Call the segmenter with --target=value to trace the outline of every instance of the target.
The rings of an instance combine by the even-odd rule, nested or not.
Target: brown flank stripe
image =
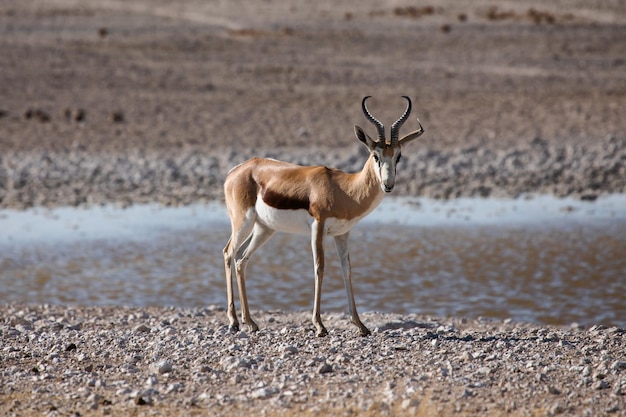
[[[308,196],[303,196],[301,199],[296,196],[283,194],[273,190],[264,187],[261,194],[263,201],[268,205],[276,209],[285,210],[296,210],[303,209],[309,211],[310,203]]]

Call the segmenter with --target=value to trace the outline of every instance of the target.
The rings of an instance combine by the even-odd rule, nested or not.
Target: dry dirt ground
[[[217,152],[220,147],[250,148],[336,146],[351,148],[355,143],[352,126],[357,123],[372,130],[361,114],[360,99],[372,94],[371,111],[389,125],[403,110],[402,94],[414,98],[414,115],[419,116],[427,131],[417,148],[441,149],[475,145],[499,149],[540,138],[552,143],[592,144],[613,137],[623,138],[626,131],[626,4],[620,0],[572,1],[420,1],[240,1],[4,0],[0,5],[0,150],[97,150],[160,149],[170,152],[190,147],[202,152]],[[404,129],[415,128],[414,119]]]

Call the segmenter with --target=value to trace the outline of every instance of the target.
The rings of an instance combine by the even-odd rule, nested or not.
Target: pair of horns
[[[405,123],[409,116],[411,111],[412,105],[410,98],[406,96],[402,96],[407,102],[407,106],[405,111],[400,118],[393,123],[391,127],[390,140],[392,145],[397,144],[399,139],[399,128]],[[370,113],[366,105],[366,101],[372,96],[365,96],[362,101],[362,109],[367,119],[374,124],[378,132],[378,141],[382,143],[386,143],[384,125]]]

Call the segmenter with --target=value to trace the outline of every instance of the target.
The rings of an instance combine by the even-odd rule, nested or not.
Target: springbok
[[[390,193],[395,186],[396,167],[401,155],[401,147],[423,134],[425,130],[417,119],[420,128],[399,138],[399,130],[408,118],[411,111],[410,97],[402,96],[407,102],[406,110],[398,120],[392,124],[389,142],[385,137],[385,126],[371,115],[366,105],[368,95],[362,99],[362,109],[366,118],[377,128],[378,138],[374,140],[358,126],[354,127],[356,136],[368,149],[370,154],[362,170],[357,173],[348,173],[323,166],[301,166],[271,159],[253,158],[231,169],[227,175],[224,186],[226,205],[232,228],[231,235],[223,251],[227,284],[228,314],[231,331],[239,330],[233,296],[233,268],[237,279],[243,323],[252,331],[258,331],[258,325],[251,319],[245,285],[246,266],[252,255],[272,237],[276,231],[301,234],[310,233],[315,275],[315,294],[312,320],[320,337],[328,334],[320,315],[321,293],[324,269],[324,236],[333,236],[340,261],[352,322],[358,327],[362,337],[371,334],[358,316],[352,288],[348,243],[349,231],[364,217],[377,207],[386,193]]]

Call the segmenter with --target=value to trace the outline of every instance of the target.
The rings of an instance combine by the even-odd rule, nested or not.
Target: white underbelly
[[[295,210],[286,210],[273,208],[265,203],[259,195],[255,207],[257,214],[257,221],[262,224],[271,229],[282,232],[298,234],[310,234],[311,226],[314,220],[305,209]]]
[[[260,198],[258,198],[255,207],[257,215],[257,221],[267,227],[280,232],[299,234],[309,234],[311,231],[311,226],[315,219],[304,209],[295,210],[285,209],[277,209],[268,205]],[[344,234],[354,227],[362,217],[351,219],[350,220],[334,218],[327,218],[324,225],[324,235],[335,236]]]

